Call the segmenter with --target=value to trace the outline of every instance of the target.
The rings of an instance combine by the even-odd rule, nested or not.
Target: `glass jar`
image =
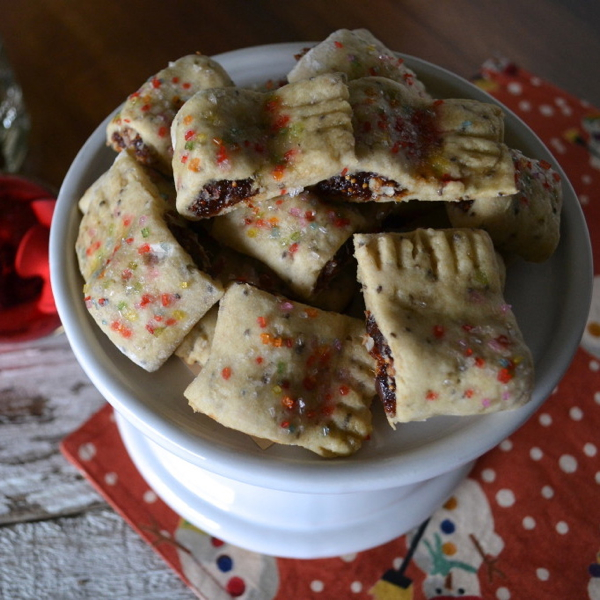
[[[22,164],[27,150],[27,140],[30,127],[30,122],[24,104],[22,91],[16,80],[12,69],[7,58],[1,38],[0,41],[0,172],[14,173],[18,171]]]

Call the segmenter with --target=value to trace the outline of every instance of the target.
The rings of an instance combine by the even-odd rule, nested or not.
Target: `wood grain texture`
[[[0,597],[14,600],[69,599],[187,599],[195,597],[174,573],[118,514],[114,512],[86,480],[60,453],[59,444],[64,437],[77,428],[106,402],[92,385],[76,361],[65,336],[61,334],[34,342],[0,345]]]
[[[189,600],[195,596],[154,551],[123,520],[108,507],[69,518],[65,517],[38,523],[21,523],[0,528],[0,598],[14,600],[80,600],[84,599],[139,600]]]
[[[42,519],[59,515],[75,514],[90,507],[104,504],[99,496],[59,451],[59,442],[86,420],[104,404],[104,400],[91,384],[75,359],[64,334],[33,343],[0,346],[0,524]]]

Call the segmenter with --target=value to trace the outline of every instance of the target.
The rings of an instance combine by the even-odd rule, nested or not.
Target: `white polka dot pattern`
[[[562,471],[569,474],[574,473],[577,469],[578,464],[576,458],[567,454],[563,454],[559,459],[559,466]]]
[[[546,581],[550,578],[550,574],[548,570],[544,568],[538,568],[536,571],[536,575],[540,581]]]
[[[538,461],[542,459],[543,455],[543,453],[541,449],[537,447],[533,447],[530,451],[530,456],[532,460]]]
[[[80,459],[84,461],[90,461],[95,457],[96,453],[96,448],[94,444],[90,442],[81,445],[78,450],[78,454]]]
[[[554,497],[554,491],[552,487],[548,485],[544,485],[541,491],[541,495],[545,498],[550,499]]]
[[[157,501],[157,497],[156,493],[152,490],[147,490],[143,495],[143,499],[145,503],[151,504]]]
[[[499,506],[504,507],[511,507],[515,502],[515,498],[514,494],[512,490],[506,489],[500,489],[496,495],[496,500]]]
[[[586,456],[591,457],[595,457],[597,454],[597,448],[595,444],[590,443],[586,443],[583,448],[583,451]]]
[[[567,523],[563,521],[559,521],[556,525],[556,530],[559,534],[564,535],[568,533],[569,529],[569,528]]]

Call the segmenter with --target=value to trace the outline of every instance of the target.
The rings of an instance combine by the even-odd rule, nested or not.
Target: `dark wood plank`
[[[497,2],[493,0],[439,0],[435,2],[375,0],[369,2],[340,0],[294,0],[293,4],[272,0],[222,0],[217,3],[167,3],[160,0],[90,3],[58,3],[51,0],[0,0],[0,32],[24,89],[33,124],[27,171],[58,187],[78,149],[102,119],[151,74],[179,56],[196,51],[212,54],[252,45],[285,41],[320,40],[339,27],[367,27],[391,48],[430,60],[469,78],[486,58],[498,53],[596,105],[600,105],[600,80],[597,76],[597,58],[600,54],[600,3],[583,0],[541,0]]]

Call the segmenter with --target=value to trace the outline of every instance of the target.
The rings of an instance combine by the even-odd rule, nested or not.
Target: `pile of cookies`
[[[188,363],[197,375],[184,393],[191,407],[226,426],[272,442],[297,445],[326,457],[355,453],[372,432],[371,403],[379,395],[390,426],[440,415],[472,415],[517,408],[529,400],[533,386],[533,362],[511,308],[503,298],[505,260],[515,257],[538,262],[549,259],[559,243],[561,180],[548,164],[505,146],[502,109],[470,99],[434,99],[413,71],[366,30],[339,30],[300,56],[284,82],[249,89],[237,87],[219,64],[204,55],[185,56],[150,78],[128,98],[107,128],[107,141],[118,153],[112,166],[87,191],[78,203],[83,214],[76,246],[86,306],[101,329],[124,354],[147,371],[157,370],[174,353]]]

